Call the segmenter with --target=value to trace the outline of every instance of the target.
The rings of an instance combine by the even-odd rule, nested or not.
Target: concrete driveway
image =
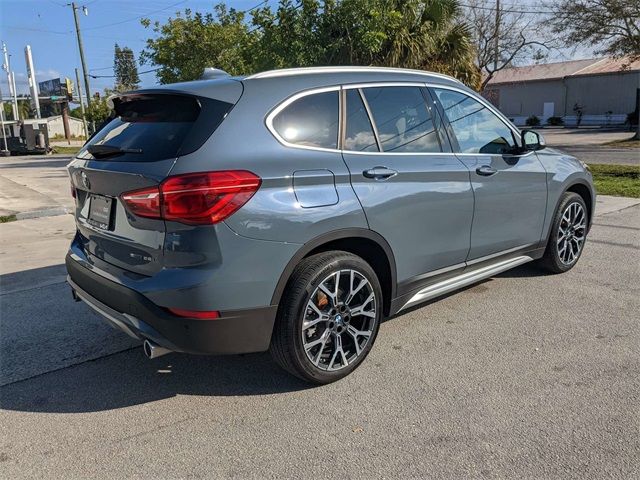
[[[615,131],[585,128],[579,129],[542,129],[538,130],[544,137],[548,145],[559,149],[588,163],[609,164],[631,165],[640,167],[640,148],[618,146],[609,144],[609,142],[626,140],[633,136],[633,132],[623,131]]]
[[[640,200],[602,198],[582,260],[571,272],[553,277],[527,265],[384,322],[376,345],[366,362],[351,376],[335,384],[313,389],[280,371],[266,354],[223,357],[201,357],[173,354],[151,361],[145,359],[139,346],[106,325],[84,305],[72,302],[61,262],[74,225],[70,214],[0,224],[0,407],[0,470],[2,478],[175,477],[306,478],[438,477],[443,478],[636,478],[640,470],[640,326],[637,319],[640,308]]]

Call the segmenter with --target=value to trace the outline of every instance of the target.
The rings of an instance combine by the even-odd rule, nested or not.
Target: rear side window
[[[331,91],[304,96],[294,101],[275,116],[272,123],[274,129],[286,142],[297,145],[333,149],[337,149],[339,117],[339,108],[338,91]]]
[[[363,91],[377,129],[382,151],[387,152],[440,152],[441,148],[433,122],[428,110],[420,88],[416,87],[378,87],[364,89]]]
[[[82,149],[77,157],[89,159],[94,158],[101,160],[139,162],[168,159],[193,152],[201,146],[220,124],[233,105],[229,103],[207,98],[173,94],[135,94],[114,99],[114,108],[111,119]]]
[[[511,129],[490,110],[483,104],[469,96],[458,92],[445,89],[434,89],[449,122],[454,132],[462,153],[501,154],[513,152],[516,143]]]
[[[359,91],[354,89],[350,89],[346,91],[346,129],[344,145],[344,150],[359,151],[379,151],[373,129]]]

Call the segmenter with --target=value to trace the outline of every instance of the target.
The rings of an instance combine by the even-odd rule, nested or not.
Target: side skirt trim
[[[434,284],[427,287],[419,291],[397,311],[401,311],[415,305],[477,282],[483,279],[496,275],[505,271],[533,260],[533,258],[527,255],[523,255],[512,258],[471,271],[462,274]]]

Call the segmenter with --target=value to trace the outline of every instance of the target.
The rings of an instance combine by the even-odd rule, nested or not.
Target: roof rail
[[[401,73],[425,76],[437,77],[461,83],[459,80],[453,77],[443,74],[420,70],[388,67],[347,66],[323,66],[321,67],[313,67],[293,68],[279,69],[262,72],[248,76],[246,79],[272,78],[288,76],[323,73],[356,73],[361,72],[394,73]]]
[[[223,70],[211,67],[205,67],[202,76],[199,78],[202,80],[208,80],[217,78],[226,77],[230,76],[230,74]]]

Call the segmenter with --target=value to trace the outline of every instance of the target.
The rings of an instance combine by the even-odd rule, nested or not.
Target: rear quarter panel
[[[305,88],[303,82],[297,87],[278,79],[273,81],[263,80],[246,84],[242,97],[218,129],[201,149],[194,153],[180,158],[171,171],[171,175],[188,172],[233,169],[249,170],[262,178],[262,186],[251,200],[224,222],[237,234],[255,239],[285,242],[304,243],[324,233],[348,227],[367,228],[367,222],[361,206],[351,186],[349,172],[339,151],[320,151],[287,147],[280,144],[265,126],[265,118],[272,109],[291,95]],[[298,184],[311,185],[333,178],[335,187],[318,185],[318,193],[326,192],[327,200],[318,199],[317,206],[311,206],[297,198],[294,189],[294,173]],[[318,171],[325,171],[328,175],[318,175]]]

